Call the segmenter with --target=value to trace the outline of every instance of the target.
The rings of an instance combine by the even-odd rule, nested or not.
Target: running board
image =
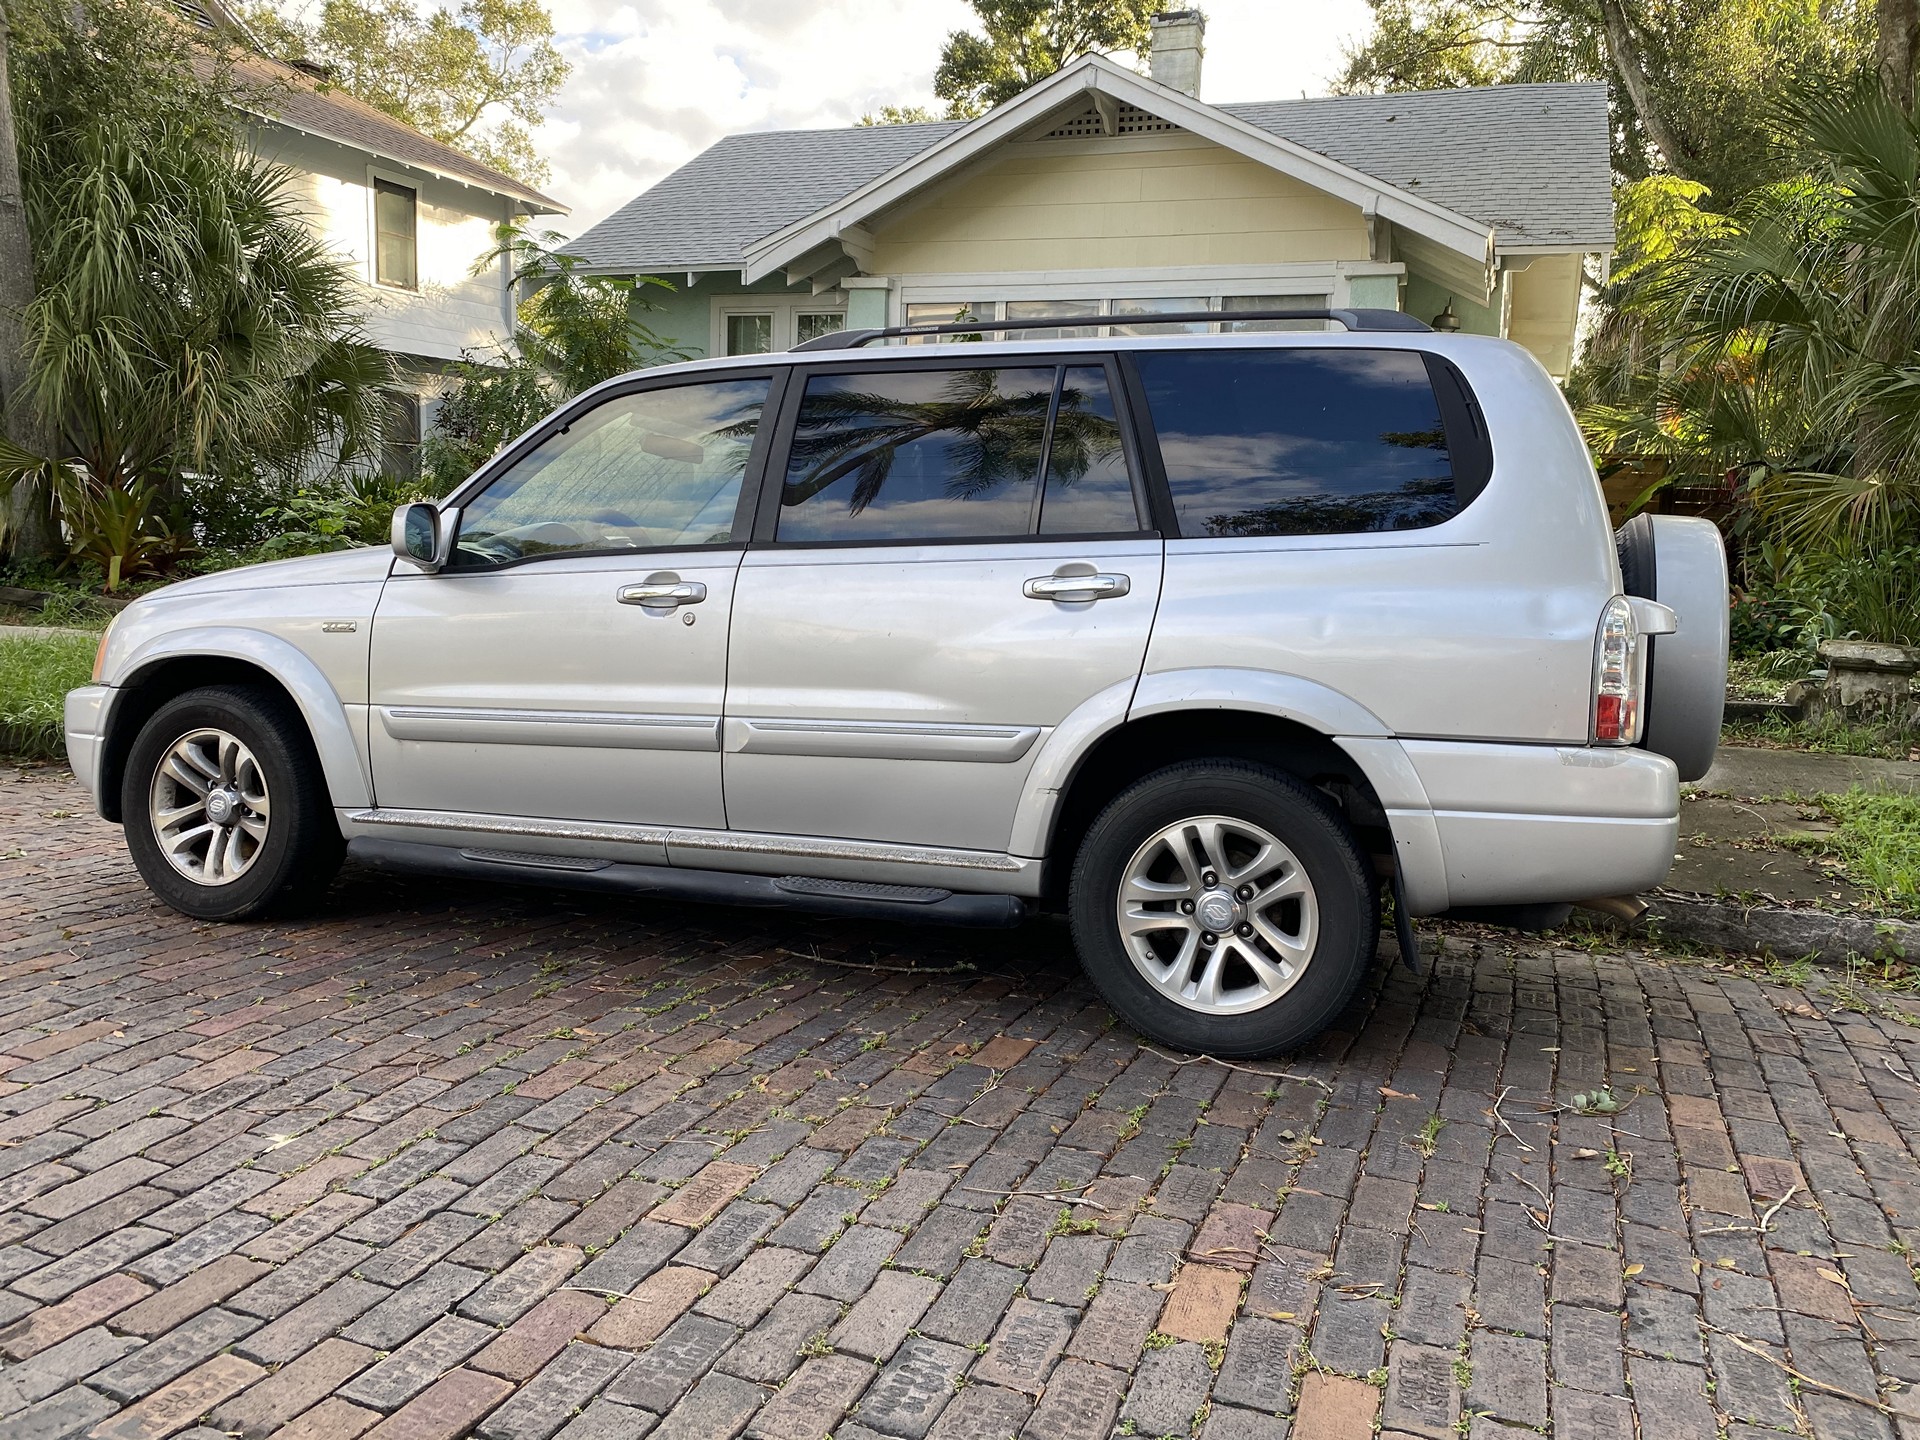
[[[798,877],[775,877],[480,848],[465,849],[360,837],[349,841],[348,856],[375,869],[474,880],[543,885],[576,890],[766,908],[784,908],[826,914],[976,928],[1005,928],[1018,924],[1027,914],[1026,904],[1016,896],[955,893],[944,889]]]

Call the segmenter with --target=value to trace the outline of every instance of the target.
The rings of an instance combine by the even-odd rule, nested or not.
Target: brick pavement
[[[345,875],[325,918],[285,926],[199,927],[154,905],[69,780],[47,769],[0,781],[0,1432],[10,1440],[288,1435],[305,1440],[894,1437],[1412,1437],[1745,1440],[1783,1431],[1864,1440],[1920,1438],[1920,1297],[1915,1284],[1920,1029],[1738,974],[1526,945],[1453,940],[1426,978],[1383,964],[1344,1023],[1279,1076],[1160,1056],[1115,1027],[1075,973],[1060,926],[969,936]],[[1541,1111],[1605,1080],[1627,1107],[1610,1119]]]

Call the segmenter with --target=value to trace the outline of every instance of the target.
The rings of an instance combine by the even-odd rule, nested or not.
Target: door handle
[[[1069,603],[1084,602],[1127,595],[1130,591],[1130,578],[1123,574],[1102,574],[1067,575],[1057,574],[1026,580],[1022,593],[1028,598]]]
[[[704,583],[696,581],[672,581],[634,584],[621,587],[617,593],[618,603],[637,605],[649,610],[669,611],[683,605],[700,603],[706,599],[707,589]]]

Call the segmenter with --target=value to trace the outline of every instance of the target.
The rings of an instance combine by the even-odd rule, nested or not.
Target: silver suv
[[[66,702],[70,760],[157,895],[191,916],[235,920],[320,895],[343,857],[431,874],[971,925],[1010,925],[1035,908],[1067,912],[1084,969],[1116,1011],[1145,1035],[1190,1050],[1245,1057],[1294,1047],[1333,1020],[1373,961],[1387,891],[1397,912],[1549,924],[1566,902],[1628,894],[1660,882],[1674,856],[1679,780],[1705,772],[1717,737],[1726,655],[1726,569],[1718,533],[1704,521],[1640,521],[1615,537],[1585,448],[1559,391],[1526,352],[1501,340],[1433,333],[1393,312],[1316,312],[1346,330],[1274,333],[1285,318],[1175,316],[1140,334],[989,341],[979,335],[848,332],[785,354],[696,362],[633,374],[582,394],[439,503],[402,509],[392,544],[223,573],[171,586],[125,610],[104,641],[95,680]]]

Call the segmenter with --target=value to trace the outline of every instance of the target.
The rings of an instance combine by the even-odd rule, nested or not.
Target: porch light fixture
[[[1452,296],[1449,296],[1447,304],[1441,313],[1435,316],[1431,323],[1433,329],[1438,332],[1445,333],[1457,332],[1460,328],[1460,320],[1452,308]]]

